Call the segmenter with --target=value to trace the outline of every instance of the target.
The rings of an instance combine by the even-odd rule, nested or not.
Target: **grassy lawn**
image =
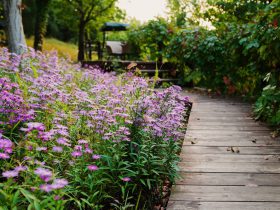
[[[43,50],[52,51],[50,50],[55,50],[57,51],[59,56],[65,57],[69,57],[70,55],[71,60],[76,61],[77,59],[78,49],[77,45],[70,43],[63,42],[53,38],[45,38],[44,41],[43,46]],[[27,43],[28,46],[33,47],[33,37],[26,39]]]

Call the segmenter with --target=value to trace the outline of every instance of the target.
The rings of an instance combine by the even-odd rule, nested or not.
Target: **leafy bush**
[[[279,128],[280,130],[280,90],[279,83],[277,86],[277,81],[270,72],[265,78],[264,81],[269,83],[266,87],[264,87],[261,95],[256,102],[254,111],[256,115],[256,119],[260,119],[266,121],[271,125]],[[280,78],[278,78],[279,82]]]
[[[168,23],[165,19],[161,18],[157,18],[156,20],[151,20],[147,23],[139,27],[134,30],[130,30],[129,35],[129,39],[134,48],[139,50],[138,51],[142,59],[146,60],[150,60],[162,62],[163,58],[165,58],[165,56],[166,48],[173,34],[174,30],[172,25]]]
[[[92,68],[82,69],[77,65],[71,65],[68,60],[59,59],[55,53],[46,54],[36,53],[31,49],[21,56],[7,53],[7,49],[1,49],[0,54],[0,104],[1,108],[0,123],[0,198],[1,208],[7,209],[125,209],[132,206],[136,209],[149,209],[152,205],[160,200],[162,183],[165,179],[173,181],[177,174],[177,168],[179,144],[183,134],[184,115],[186,98],[179,96],[180,88],[176,86],[171,87],[161,92],[151,89],[146,80],[134,76],[129,73],[117,76]]]
[[[182,73],[182,80],[186,82],[192,80],[198,85],[202,85],[220,92],[231,94],[240,94],[250,96],[258,96],[263,88],[262,78],[268,73],[279,69],[280,33],[278,24],[279,18],[279,1],[275,0],[270,3],[265,2],[247,1],[242,2],[234,0],[227,2],[214,2],[205,15],[208,20],[211,20],[216,29],[209,30],[194,26],[181,30],[175,34],[167,47],[168,51],[167,55],[168,59],[177,63]]]
[[[215,34],[216,33],[200,28],[195,29],[184,29],[178,32],[172,39],[169,44],[167,57],[168,57],[170,61],[177,63],[182,73],[186,70],[186,75],[182,74],[185,80],[188,81],[189,74],[193,75],[192,71],[197,72],[201,72],[202,74],[196,74],[203,77],[197,80],[202,82],[206,80],[205,84],[212,80],[211,87],[218,87],[221,82],[224,75],[221,71],[225,67],[224,63],[226,55],[225,47],[223,45],[221,41]]]

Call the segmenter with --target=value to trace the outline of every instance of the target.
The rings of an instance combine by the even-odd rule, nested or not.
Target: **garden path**
[[[187,131],[182,149],[180,167],[181,179],[177,181],[176,186],[173,187],[167,210],[268,210],[280,210],[280,139],[271,138],[271,131],[263,125],[253,120],[250,113],[251,109],[251,105],[240,102],[223,99],[216,99],[198,94],[188,94],[193,104]]]

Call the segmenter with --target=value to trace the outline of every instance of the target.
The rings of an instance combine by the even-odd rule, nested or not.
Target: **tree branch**
[[[91,10],[88,11],[91,12],[87,14],[87,18],[85,20],[86,22],[90,22],[88,21],[96,19],[96,17],[102,15],[100,14],[111,8],[116,1],[117,0],[111,0],[109,4],[103,8],[101,6],[101,9],[95,13],[97,15],[92,16],[92,13],[95,7],[95,4],[92,8],[91,6]]]
[[[83,6],[83,1],[81,0],[67,0],[67,2],[73,6],[75,10],[76,8],[80,14],[83,15],[84,15]]]

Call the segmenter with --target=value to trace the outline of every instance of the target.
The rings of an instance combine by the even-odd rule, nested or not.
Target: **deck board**
[[[190,94],[186,93],[190,98],[193,104],[188,126],[180,157],[181,161],[179,165],[181,178],[176,183],[173,187],[167,209],[170,210],[240,210],[280,210],[280,138],[271,138],[271,130],[262,123],[257,122],[252,118],[251,105],[238,101],[226,99],[218,99],[212,98],[198,94]]]

